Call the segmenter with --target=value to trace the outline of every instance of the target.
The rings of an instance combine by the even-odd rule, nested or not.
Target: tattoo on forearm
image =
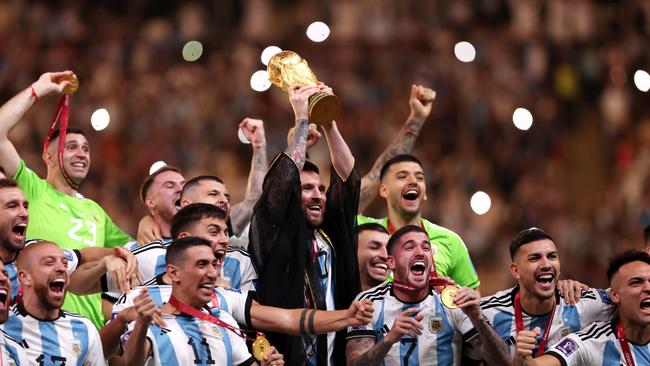
[[[308,335],[306,330],[305,323],[305,318],[306,314],[308,311],[308,309],[303,309],[300,316],[299,325],[300,332],[302,336],[306,336]]]
[[[509,351],[504,341],[488,323],[486,320],[481,320],[477,321],[471,320],[478,333],[478,338],[481,344],[481,353],[484,360],[490,365],[497,365],[508,364],[511,362]]]
[[[348,365],[353,366],[367,366],[378,365],[385,357],[392,345],[387,343],[383,340],[380,341],[374,344],[374,339],[368,338],[362,338],[360,339],[355,339],[348,341]]]
[[[265,146],[253,149],[253,154],[246,193],[245,200],[234,206],[231,211],[230,218],[234,235],[240,235],[250,220],[252,216],[254,206],[261,196],[264,178],[268,169],[267,151]]]
[[[293,138],[290,144],[285,151],[285,152],[294,162],[301,171],[305,162],[306,146],[306,142],[307,138],[309,121],[306,119],[302,119],[298,121],[298,122],[294,132]]]
[[[311,310],[311,311],[308,318],[308,329],[310,334],[315,335],[316,333],[315,327],[314,326],[314,322],[315,310]]]

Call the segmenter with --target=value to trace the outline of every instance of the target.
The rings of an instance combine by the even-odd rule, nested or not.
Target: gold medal
[[[66,94],[72,94],[78,90],[79,86],[79,81],[76,75],[74,74],[69,78],[68,79],[70,80],[71,84],[65,87],[64,86],[63,93]]]
[[[444,306],[450,309],[454,309],[459,307],[458,306],[454,301],[454,298],[458,290],[459,289],[455,286],[451,285],[446,285],[441,292],[440,297],[442,302]]]
[[[265,338],[263,334],[258,334],[255,340],[252,345],[252,349],[254,357],[259,361],[263,361],[264,352],[269,348],[271,347],[269,341]]]

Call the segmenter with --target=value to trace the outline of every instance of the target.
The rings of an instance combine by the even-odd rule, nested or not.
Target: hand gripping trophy
[[[318,81],[315,75],[308,65],[307,61],[294,52],[290,51],[282,51],[271,58],[268,64],[268,74],[271,82],[285,91],[291,86],[296,84],[303,86],[317,85]],[[336,95],[327,93],[316,93],[309,98],[309,107],[310,121],[321,125],[329,123],[337,117],[340,111],[340,100]]]

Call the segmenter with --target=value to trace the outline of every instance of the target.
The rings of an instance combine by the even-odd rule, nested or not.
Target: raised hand
[[[395,320],[394,324],[384,338],[385,342],[392,344],[398,342],[403,337],[408,335],[414,338],[422,334],[423,326],[420,322],[424,319],[424,315],[419,313],[422,308],[416,307],[414,308],[410,308],[402,312]]]
[[[479,319],[482,315],[480,307],[480,295],[477,291],[470,288],[464,287],[460,287],[455,296],[454,301],[463,312],[471,319]]]
[[[582,292],[589,290],[589,286],[577,281],[567,279],[565,280],[559,280],[557,284],[557,288],[567,304],[573,306],[578,302],[579,302],[582,294]]]
[[[53,93],[62,93],[64,89],[71,84],[71,80],[73,75],[74,75],[72,71],[68,70],[61,72],[48,72],[41,75],[37,81],[32,84],[34,91],[39,98]]]
[[[243,119],[239,126],[247,140],[251,142],[254,147],[263,147],[266,145],[266,141],[263,120],[250,118],[247,117]]]
[[[429,115],[431,111],[432,107],[432,103],[436,96],[436,92],[429,88],[419,85],[412,85],[409,100],[409,105],[411,109],[411,114],[410,118],[422,120],[426,119]]]
[[[538,327],[536,327],[532,330],[526,330],[520,331],[517,335],[516,339],[515,356],[516,359],[525,360],[532,357],[533,351],[537,343],[537,338],[541,333],[541,329]]]

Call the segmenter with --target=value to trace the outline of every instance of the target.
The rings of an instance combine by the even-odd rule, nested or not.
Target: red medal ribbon
[[[48,148],[56,127],[57,123],[60,119],[58,142],[57,150],[60,169],[65,180],[68,185],[75,190],[80,186],[72,180],[64,168],[63,157],[67,132],[70,107],[70,94],[63,94],[60,99],[58,104],[56,113],[50,128],[48,135],[45,140],[43,148],[46,152]]]
[[[199,319],[204,320],[231,331],[235,334],[247,340],[253,341],[256,339],[246,336],[245,331],[239,328],[233,326],[227,323],[212,315],[203,312],[193,307],[183,303],[178,300],[172,295],[169,300],[168,303],[172,306],[177,309],[181,312]],[[258,336],[264,335],[258,332]]]
[[[535,357],[539,357],[544,353],[550,332],[554,315],[556,308],[556,302],[554,297],[553,302],[553,306],[547,320],[544,333],[540,342],[539,347],[536,353]],[[520,299],[520,290],[515,296],[514,303],[515,319],[516,325],[516,329],[517,333],[521,332],[524,328],[522,313],[522,309]]]
[[[625,336],[623,327],[619,319],[617,326],[617,337],[619,341],[627,366],[635,366],[635,365],[629,345],[626,336]]]

